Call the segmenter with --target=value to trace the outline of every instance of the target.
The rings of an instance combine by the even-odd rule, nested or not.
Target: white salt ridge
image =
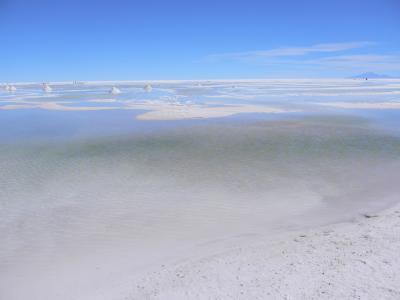
[[[297,110],[288,110],[283,108],[258,105],[223,105],[219,106],[197,105],[189,101],[184,103],[178,102],[162,102],[150,101],[145,103],[129,103],[118,106],[68,106],[55,102],[16,102],[16,104],[9,104],[0,106],[0,110],[6,110],[27,109],[38,108],[46,110],[71,111],[85,111],[108,110],[149,110],[149,111],[138,115],[135,119],[144,121],[157,120],[173,120],[196,119],[218,118],[231,116],[242,113],[285,113],[294,112]],[[97,100],[91,100],[88,102],[97,102],[110,103],[110,100],[101,101]]]
[[[178,103],[173,105],[161,105],[148,112],[138,115],[135,119],[142,120],[175,120],[194,119],[217,118],[230,116],[241,113],[280,113],[295,112],[279,108],[269,107],[265,106],[249,105],[222,106],[218,107]]]

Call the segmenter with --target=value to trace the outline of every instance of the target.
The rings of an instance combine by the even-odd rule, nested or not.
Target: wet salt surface
[[[35,109],[31,110],[0,111],[0,122],[2,126],[0,150],[0,233],[2,240],[0,251],[0,299],[92,299],[99,289],[110,291],[102,297],[110,299],[129,286],[130,280],[143,271],[155,266],[214,253],[241,243],[285,231],[345,220],[364,212],[380,210],[397,200],[400,169],[400,139],[393,133],[398,131],[394,110],[388,118],[388,112],[329,110],[330,116],[317,111],[302,115],[240,115],[224,119],[163,122],[142,122],[134,120],[133,111],[56,112]]]
[[[222,249],[239,240],[299,228],[343,220],[362,212],[382,208],[390,204],[398,193],[397,180],[400,169],[400,140],[363,127],[364,123],[354,119],[333,119],[274,121],[245,125],[201,126],[122,138],[102,138],[60,143],[43,143],[22,147],[18,144],[3,145],[1,149],[2,160],[0,169],[2,209],[1,230],[3,243],[0,251],[2,292],[16,299],[23,299],[29,294],[41,299],[74,286],[87,297],[83,291],[96,281],[117,276],[129,277],[142,269],[169,259],[175,260],[190,257],[191,253]],[[48,281],[55,285],[54,291],[47,290]],[[25,287],[18,291],[8,288],[16,285]]]
[[[12,93],[6,92],[5,89],[0,89],[0,109],[10,109],[7,105],[14,103],[13,109],[23,109],[27,105],[35,108],[48,109],[44,104],[49,103],[61,105],[58,109],[71,108],[97,107],[101,109],[107,108],[132,109],[139,105],[166,105],[172,107],[177,105],[189,108],[193,105],[208,107],[230,105],[269,105],[283,109],[297,109],[303,111],[330,111],[329,107],[321,107],[318,103],[326,104],[338,102],[361,102],[365,103],[388,102],[398,102],[400,93],[400,80],[396,79],[361,81],[348,79],[326,80],[317,79],[301,80],[273,80],[245,81],[179,81],[173,82],[163,81],[153,82],[151,92],[146,92],[143,88],[147,82],[88,82],[83,84],[73,85],[69,83],[52,83],[52,93],[42,92],[40,84],[17,84],[17,91]],[[122,92],[116,96],[109,93],[112,87],[117,88]]]
[[[398,109],[375,110],[371,109],[357,110],[349,108],[345,109],[334,105],[338,103],[384,103],[395,104],[399,103],[400,87],[400,79],[374,80],[331,79],[285,80],[271,79],[256,81],[165,81],[152,82],[153,89],[147,93],[143,88],[147,82],[90,82],[75,84],[67,83],[50,83],[52,93],[43,92],[41,84],[15,84],[17,91],[11,93],[0,87],[0,127],[8,129],[0,131],[0,141],[11,140],[23,140],[41,138],[68,138],[117,135],[179,126],[196,124],[204,122],[217,122],[288,118],[300,115],[327,115],[332,114],[366,116],[391,130],[400,128],[396,117],[390,119],[382,116],[392,114],[396,116]],[[212,108],[224,109],[231,106],[243,107],[244,114],[213,114]],[[136,119],[142,117],[146,113],[159,110],[163,112],[151,116],[160,120],[146,120],[146,124]],[[269,108],[281,110],[278,114],[260,113],[262,109]],[[114,96],[108,92],[115,86],[122,92]],[[163,118],[183,118],[174,122]],[[76,109],[81,111],[70,111]]]

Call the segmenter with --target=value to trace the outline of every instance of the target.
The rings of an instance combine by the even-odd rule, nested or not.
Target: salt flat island
[[[0,180],[0,299],[307,299],[400,299],[400,260],[397,253],[400,248],[400,120],[400,80],[396,79],[278,79],[265,80],[175,81],[51,82],[45,83],[10,83],[0,88]]]

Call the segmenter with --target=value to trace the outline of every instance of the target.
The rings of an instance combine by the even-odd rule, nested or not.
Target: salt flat
[[[318,109],[318,105],[346,109],[371,108],[399,109],[399,103],[397,98],[400,93],[400,79],[378,79],[370,81],[349,79],[333,80],[310,79],[306,80],[273,79],[253,81],[249,80],[241,81],[153,81],[154,89],[150,94],[143,89],[145,82],[132,81],[110,82],[87,82],[78,85],[64,82],[52,83],[55,88],[52,93],[44,93],[40,91],[40,85],[34,83],[26,84],[14,84],[19,88],[14,92],[0,92],[0,110],[33,109],[68,111],[109,110],[142,110],[149,111],[137,117],[141,120],[170,120],[223,117],[241,113],[272,113],[278,113],[302,110],[307,111]],[[115,86],[121,87],[123,93],[115,95],[109,95],[110,88]]]
[[[90,299],[253,298],[283,297],[306,299],[376,295],[380,294],[389,299],[396,299],[399,288],[395,270],[399,263],[393,254],[399,242],[396,209],[379,213],[398,202],[400,163],[398,95],[400,85],[398,80],[310,80],[208,81],[172,81],[152,82],[152,92],[142,89],[147,82],[89,82],[79,86],[66,83],[50,83],[52,93],[41,92],[38,84],[16,84],[17,92],[0,92],[0,126],[7,129],[0,132],[0,232],[2,239],[0,250],[0,299]],[[118,86],[121,94],[113,95],[108,92],[112,86]],[[378,218],[364,218],[362,214],[378,214]],[[288,282],[297,283],[288,289]],[[301,279],[297,274],[308,274]]]

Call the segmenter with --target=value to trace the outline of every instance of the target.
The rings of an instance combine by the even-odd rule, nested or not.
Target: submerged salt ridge
[[[0,154],[0,198],[2,210],[0,229],[3,241],[0,251],[0,293],[12,299],[41,298],[88,299],[104,285],[114,291],[120,285],[129,286],[129,281],[139,271],[169,260],[181,260],[195,253],[210,253],[224,249],[239,239],[252,239],[252,236],[267,235],[290,228],[297,228],[350,218],[361,212],[382,208],[394,201],[393,196],[398,194],[397,178],[400,171],[400,139],[372,129],[365,121],[354,118],[332,118],[322,117],[283,121],[274,121],[232,125],[206,125],[182,128],[156,133],[121,137],[68,141],[62,143],[16,144],[1,145]],[[21,287],[18,291],[11,287],[17,285]]]

